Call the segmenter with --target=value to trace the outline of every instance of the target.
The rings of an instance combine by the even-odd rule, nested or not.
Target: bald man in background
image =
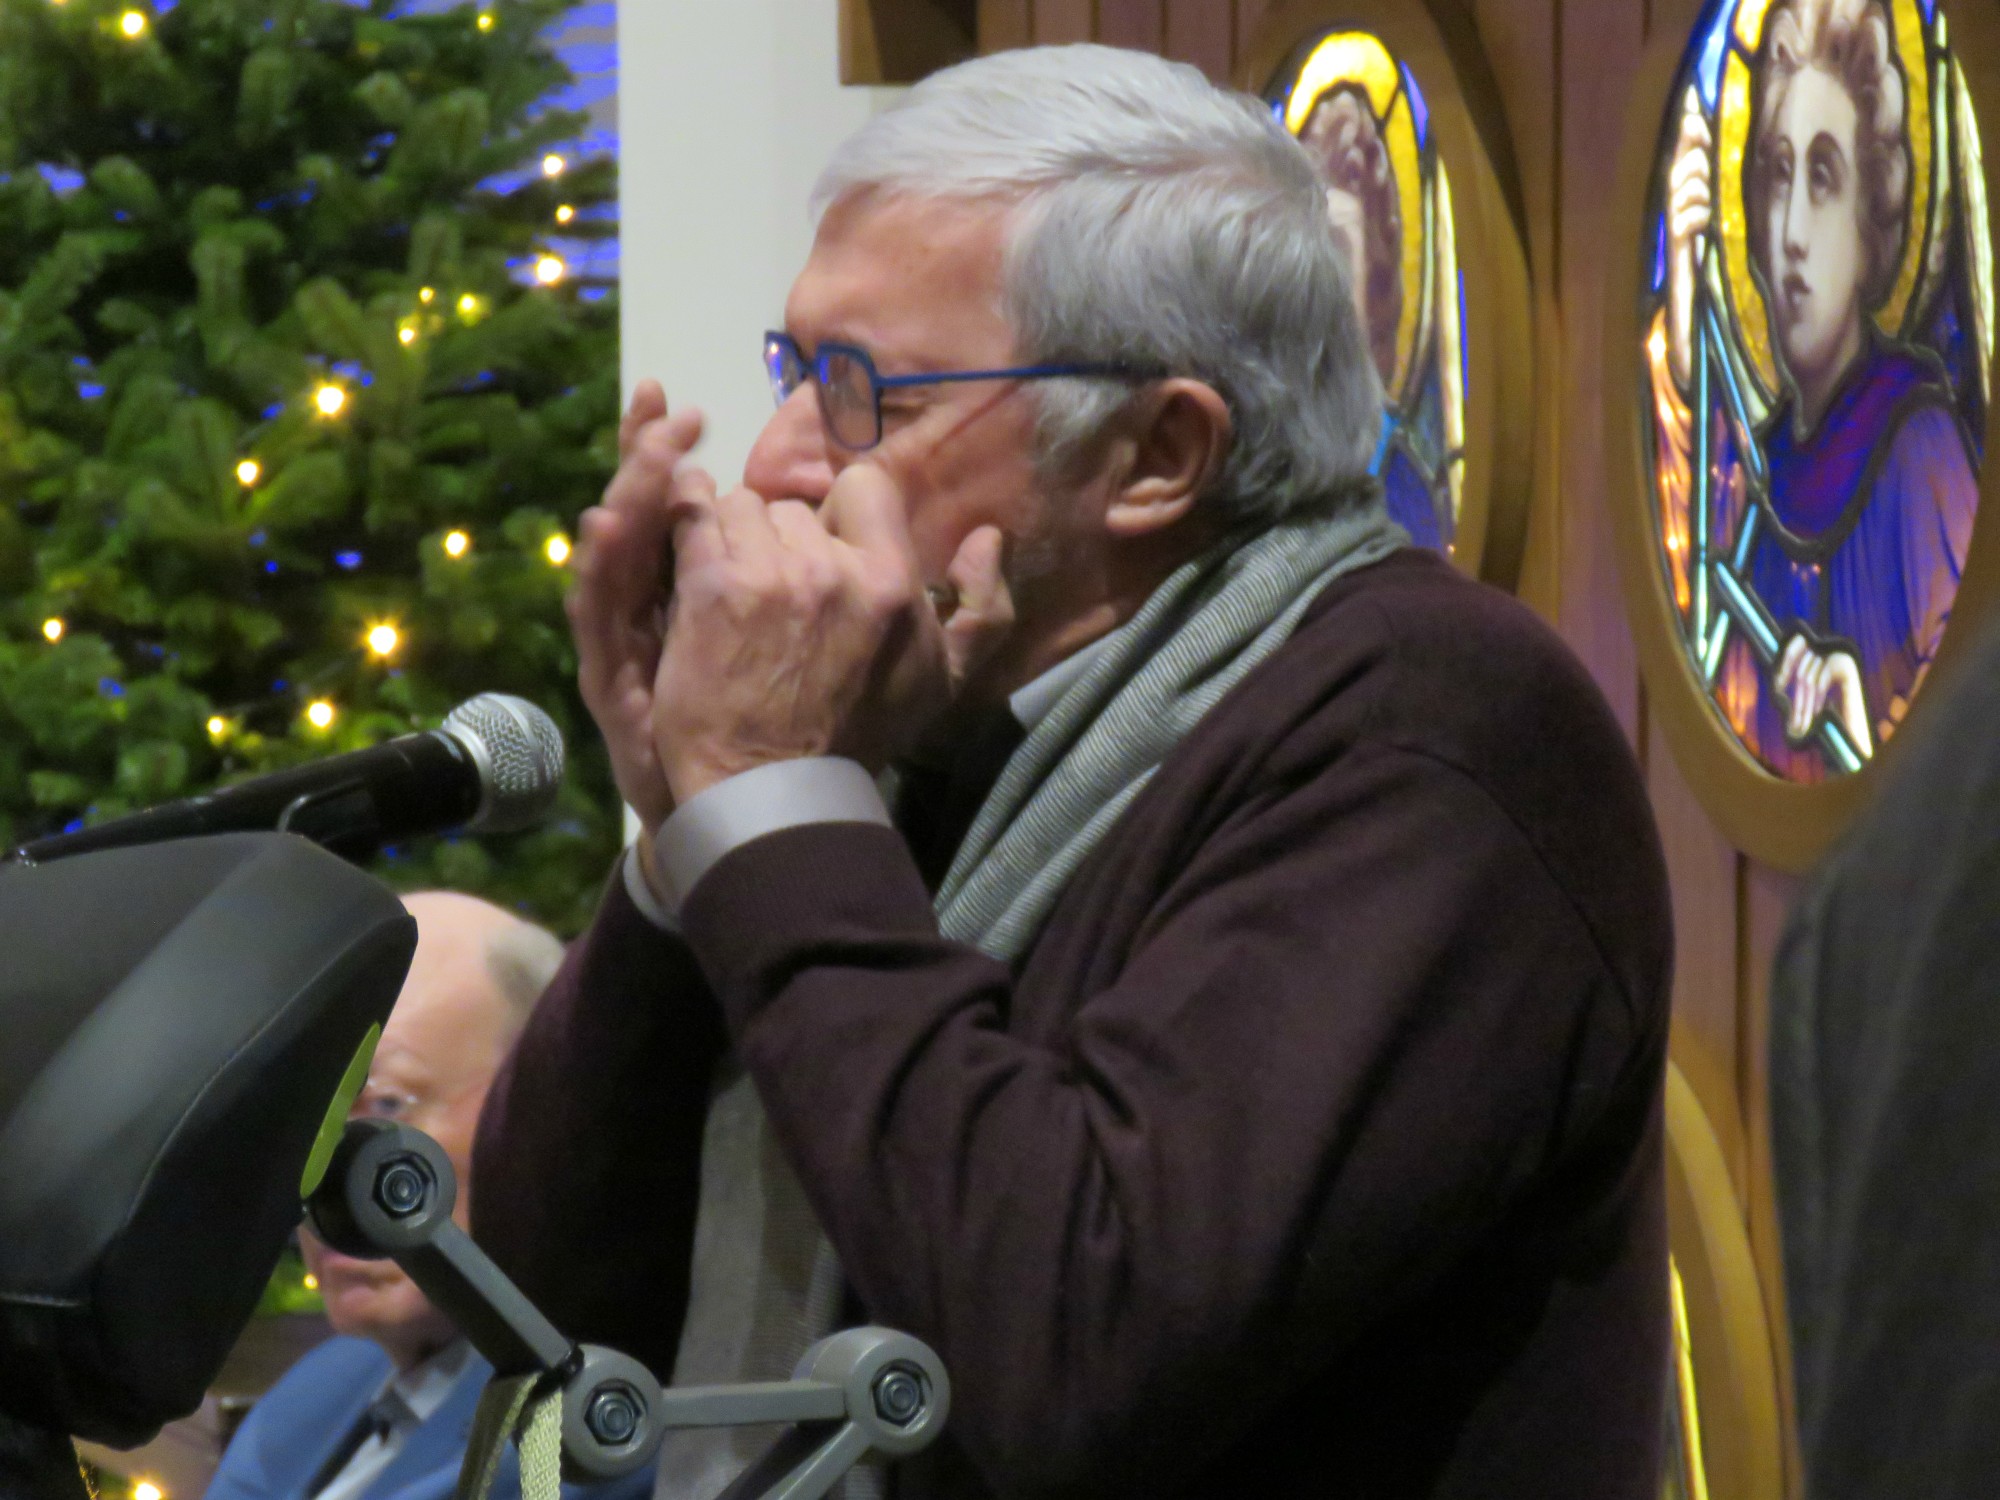
[[[303,1358],[258,1402],[231,1444],[207,1493],[209,1500],[441,1500],[452,1493],[478,1398],[492,1370],[394,1262],[355,1259],[332,1251],[303,1230],[303,1249],[336,1336]],[[490,1082],[563,956],[554,936],[483,900],[440,890],[404,898],[420,933],[408,977],[383,1033],[354,1115],[404,1122],[434,1137],[452,1161],[460,1186],[453,1217],[468,1223],[471,1150],[475,1126]],[[615,1484],[564,1492],[597,1500],[637,1500],[650,1492],[652,1476],[648,1472]],[[511,1447],[493,1491],[494,1500],[518,1497],[518,1473]]]

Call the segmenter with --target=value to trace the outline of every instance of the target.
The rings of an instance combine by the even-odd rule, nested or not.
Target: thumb
[[[838,474],[818,509],[819,518],[829,534],[864,553],[895,558],[914,569],[914,546],[909,532],[901,488],[886,472],[871,463],[854,463]]]
[[[946,579],[956,592],[956,605],[944,618],[944,634],[951,677],[956,688],[982,666],[1003,641],[1017,618],[1005,574],[1006,538],[996,525],[979,527],[964,539],[946,570]]]

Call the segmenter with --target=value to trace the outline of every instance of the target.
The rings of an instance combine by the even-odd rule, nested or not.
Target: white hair
[[[839,147],[812,194],[815,215],[855,193],[994,200],[1012,206],[1002,305],[1016,336],[1016,356],[1028,362],[1110,362],[1205,380],[1228,401],[1235,440],[1205,501],[1231,522],[1268,522],[1293,511],[1337,506],[1358,491],[1379,438],[1382,397],[1319,182],[1309,158],[1260,100],[1215,87],[1196,68],[1097,44],[1006,51],[933,74]],[[1046,480],[1069,474],[1134,392],[1129,380],[1068,377],[1039,385],[1038,464]]]

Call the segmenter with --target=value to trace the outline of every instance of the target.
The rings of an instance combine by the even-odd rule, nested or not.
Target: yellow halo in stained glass
[[[1302,130],[1320,96],[1343,83],[1361,84],[1379,121],[1386,113],[1401,81],[1390,51],[1375,37],[1365,32],[1334,32],[1321,40],[1300,67],[1287,103],[1285,125],[1294,136]]]
[[[1395,59],[1380,40],[1367,32],[1330,33],[1313,48],[1299,69],[1287,100],[1285,124],[1296,137],[1304,128],[1321,96],[1344,85],[1357,85],[1365,94],[1380,130],[1395,178],[1401,223],[1401,276],[1404,292],[1397,330],[1395,368],[1386,393],[1392,402],[1402,402],[1415,364],[1421,315],[1425,310],[1427,240],[1422,159],[1413,114]]]

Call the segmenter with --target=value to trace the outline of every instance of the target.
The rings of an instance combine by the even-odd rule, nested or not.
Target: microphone
[[[300,834],[346,859],[371,857],[385,841],[449,831],[506,832],[530,827],[550,812],[562,780],[565,756],[560,730],[544,711],[520,697],[486,692],[452,709],[438,730],[416,733],[66,833],[23,843],[8,856],[11,862],[33,865],[97,850],[236,831],[277,830]]]

